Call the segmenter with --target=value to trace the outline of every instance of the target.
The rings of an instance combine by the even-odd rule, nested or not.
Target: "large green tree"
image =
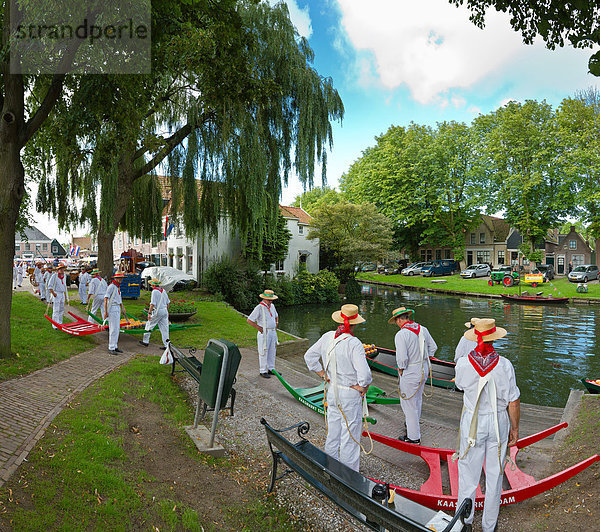
[[[38,205],[53,212],[66,224],[88,220],[98,231],[100,268],[108,269],[112,261],[112,240],[119,225],[134,235],[158,233],[160,225],[160,192],[154,179],[147,175],[161,165],[171,177],[171,217],[182,222],[189,237],[201,230],[215,236],[219,222],[225,215],[230,225],[245,237],[255,232],[261,244],[265,227],[274,228],[281,189],[292,169],[308,187],[313,183],[315,161],[321,161],[325,173],[327,147],[332,141],[330,120],[341,118],[344,107],[330,80],[322,77],[310,66],[314,54],[292,25],[285,4],[269,5],[248,0],[190,2],[185,0],[168,3],[152,20],[159,37],[153,36],[153,74],[134,80],[120,78],[78,79],[72,93],[82,99],[64,98],[64,112],[47,138],[58,172],[44,172]],[[60,193],[63,184],[68,182],[71,201]],[[95,191],[100,189],[100,209],[97,213]],[[82,116],[81,102],[87,102]]]
[[[259,265],[264,272],[270,270],[271,265],[284,260],[287,255],[290,240],[292,235],[287,227],[287,223],[284,217],[279,213],[276,223],[275,231],[269,231],[266,229],[262,231],[263,237],[263,242],[258,242],[258,233],[251,234],[248,238],[243,253],[246,258]]]
[[[339,273],[340,280],[345,281],[354,273],[354,268],[357,263],[380,260],[385,257],[392,244],[392,229],[390,220],[378,212],[375,206],[371,204],[354,204],[346,202],[330,205],[325,205],[316,210],[310,225],[309,239],[318,238],[322,253],[328,256],[328,265]]]
[[[483,28],[485,24],[485,16],[488,9],[492,7],[498,11],[511,13],[510,23],[513,28],[521,33],[526,44],[532,44],[536,36],[541,36],[549,49],[553,49],[564,46],[565,42],[569,42],[573,46],[579,48],[589,48],[600,45],[600,10],[596,1],[589,0],[450,0],[452,4],[460,5],[465,4],[471,11],[471,20],[478,26]],[[591,56],[588,63],[590,72],[596,76],[600,76],[600,51],[596,51]]]
[[[291,206],[300,207],[308,213],[311,214],[318,208],[324,205],[330,205],[338,203],[342,201],[342,196],[334,189],[326,185],[320,187],[316,187],[303,193],[295,198]]]

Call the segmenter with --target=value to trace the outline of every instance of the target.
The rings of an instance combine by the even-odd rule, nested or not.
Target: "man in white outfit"
[[[366,360],[365,350],[361,341],[353,335],[355,326],[366,321],[358,313],[358,306],[350,304],[341,306],[341,310],[332,313],[332,319],[336,322],[342,324],[337,330],[327,332],[314,344],[309,348],[304,357],[309,370],[314,371],[326,381],[326,418],[328,431],[324,450],[329,455],[343,463],[355,471],[359,471],[361,429],[363,414],[363,399],[372,380],[371,372]]]
[[[49,282],[52,276],[52,267],[48,264],[43,270],[43,275],[42,277],[45,288],[45,295],[46,299],[50,304],[53,300],[53,298],[49,290]]]
[[[104,302],[104,298],[107,288],[107,283],[100,275],[101,271],[95,268],[91,273],[92,278],[88,285],[87,306],[91,314],[96,315],[98,309],[101,309],[102,320],[106,319]],[[88,322],[92,323],[95,321],[90,315],[88,318]]]
[[[56,271],[51,277],[48,284],[48,292],[52,295],[53,303],[53,311],[52,320],[57,323],[62,324],[66,300],[68,296],[67,291],[66,278],[65,274],[66,266],[63,264],[59,264],[56,269]],[[54,325],[52,325],[54,329],[58,328]]]
[[[91,277],[87,270],[86,266],[82,266],[81,271],[79,277],[79,284],[78,291],[81,303],[81,304],[86,305],[88,301],[87,293],[89,284]]]
[[[257,340],[259,356],[259,366],[260,376],[264,378],[270,378],[275,365],[277,338],[278,314],[272,301],[279,299],[272,290],[265,290],[258,296],[263,300],[253,310],[247,319],[247,323],[258,330],[257,336]]]
[[[111,283],[107,288],[104,298],[105,315],[108,320],[109,330],[108,352],[112,355],[116,355],[124,352],[118,348],[118,341],[120,330],[120,322],[121,312],[126,318],[126,311],[121,299],[120,287],[121,281],[124,276],[124,272],[116,272]]]
[[[36,263],[32,276],[33,276],[33,280],[34,286],[38,289],[35,291],[39,292],[40,298],[42,301],[45,300],[45,289],[42,288],[43,283],[43,279],[42,268],[43,264],[41,261]]]
[[[406,429],[406,434],[399,437],[400,440],[410,443],[421,444],[420,419],[424,387],[430,371],[430,363],[429,358],[434,356],[437,349],[437,345],[431,336],[427,328],[413,321],[414,310],[401,307],[394,310],[388,323],[395,323],[401,330],[395,335],[396,361],[398,366],[401,406],[405,417]]]
[[[463,335],[460,339],[455,349],[455,353],[454,362],[456,363],[460,357],[466,356],[477,346],[477,342],[469,340]],[[470,321],[465,323],[465,327],[469,329],[472,328],[479,319],[474,317]]]
[[[164,347],[168,347],[169,337],[169,309],[170,300],[166,290],[161,287],[159,279],[151,279],[148,284],[153,288],[148,313],[148,320],[145,329],[146,331],[143,336],[143,339],[138,342],[145,347],[148,347],[152,329],[153,330],[157,325],[160,331]]]
[[[17,286],[20,287],[22,286],[23,279],[25,267],[24,262],[20,261],[17,265]]]
[[[467,498],[474,500],[482,470],[485,463],[485,496],[482,523],[482,532],[492,532],[496,530],[501,497],[504,463],[507,447],[517,444],[519,430],[520,408],[520,393],[516,383],[514,368],[508,359],[498,355],[493,346],[493,341],[506,336],[506,330],[500,327],[496,327],[494,319],[480,319],[475,323],[474,328],[464,332],[467,339],[478,342],[476,348],[468,355],[459,359],[456,366],[456,386],[464,391],[463,408],[460,424],[460,447],[458,451],[458,471],[459,477],[458,506]],[[472,530],[474,509],[465,521],[468,531]]]

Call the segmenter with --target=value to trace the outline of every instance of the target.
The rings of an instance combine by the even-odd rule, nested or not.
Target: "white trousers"
[[[38,286],[40,293],[40,298],[45,300],[46,298],[47,293],[46,289],[46,285],[44,281],[40,281],[38,285]]]
[[[266,353],[264,352],[263,333],[257,332],[257,339],[259,358],[259,365],[260,373],[266,373],[270,370],[275,369],[277,335],[275,330],[267,330]]]
[[[120,330],[120,322],[121,310],[119,305],[111,305],[108,310],[109,339],[108,344],[108,349],[112,351],[118,347],[118,341]]]
[[[359,471],[360,455],[360,448],[359,444],[361,436],[362,414],[362,399],[359,392],[353,389],[338,389],[339,405],[336,405],[334,390],[330,385],[327,395],[327,427],[328,431],[324,449],[325,453],[340,461],[355,471]]]
[[[23,279],[23,273],[20,271],[18,271],[17,274],[17,283],[19,287],[21,287]]]
[[[92,299],[92,304],[90,312],[95,315],[100,307],[102,319],[103,321],[106,317],[105,315],[104,304],[104,295],[98,297],[94,296]],[[95,323],[95,320],[90,316],[88,316],[88,322]]]
[[[56,296],[53,300],[53,312],[52,319],[56,322],[62,324],[63,322],[63,318],[65,306],[65,292],[57,292]],[[53,328],[55,329],[57,328],[53,324]]]
[[[482,532],[493,532],[497,522],[501,497],[503,474],[503,467],[507,446],[510,422],[507,411],[498,412],[498,419],[500,439],[502,443],[500,461],[498,455],[498,449],[494,418],[494,414],[479,414],[478,419],[477,438],[475,446],[470,449],[464,459],[462,456],[467,445],[467,441],[472,415],[468,410],[464,412],[461,421],[460,429],[461,433],[460,452],[458,463],[459,483],[457,509],[465,498],[470,498],[475,501],[476,488],[479,483],[481,472],[485,461],[485,491],[484,508],[482,518]],[[473,523],[474,505],[470,515],[464,522]]]
[[[157,325],[160,331],[164,347],[167,347],[167,340],[169,340],[169,331],[168,310],[162,309],[160,311],[155,309],[153,314],[147,322],[145,328],[146,331],[143,336],[143,343],[149,343],[151,332]]]
[[[78,290],[79,296],[82,304],[86,304],[87,302],[87,287],[85,283],[80,282]]]
[[[421,440],[420,424],[420,420],[422,405],[422,398],[427,376],[422,377],[420,368],[417,376],[411,373],[407,374],[407,369],[400,378],[400,393],[405,395],[408,399],[401,398],[401,407],[405,417],[408,438],[414,440]]]

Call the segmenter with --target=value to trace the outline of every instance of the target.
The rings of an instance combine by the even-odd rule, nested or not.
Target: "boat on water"
[[[600,394],[600,379],[592,380],[590,378],[590,380],[582,378],[581,381],[589,392],[589,393],[594,394]]]
[[[399,494],[432,509],[439,510],[448,510],[456,507],[458,492],[458,464],[451,459],[455,451],[451,449],[442,449],[413,444],[371,432],[370,435],[373,440],[387,446],[423,458],[430,470],[428,479],[416,490],[398,486],[390,485]],[[567,423],[563,422],[538,433],[519,439],[514,447],[510,447],[510,455],[513,463],[507,463],[504,472],[510,488],[502,491],[501,505],[513,504],[533,497],[559,485],[585,469],[600,460],[600,456],[596,454],[558,473],[539,480],[519,469],[516,458],[519,451],[524,448],[540,441],[567,427]],[[475,509],[483,509],[484,495],[478,485],[476,492]],[[446,463],[450,483],[442,481],[442,462]],[[443,485],[450,485],[450,494],[444,493]]]
[[[277,377],[287,391],[297,400],[303,405],[320,414],[325,416],[324,401],[324,382],[318,385],[310,388],[293,388],[276,370],[272,370],[273,374]],[[378,387],[370,385],[366,394],[367,404],[400,404],[400,398],[387,397],[386,392]],[[377,420],[368,416],[366,419],[369,423],[375,424]]]
[[[376,370],[398,378],[398,369],[394,350],[379,347],[372,345],[365,345],[367,361],[370,367]],[[428,375],[426,384],[432,384],[435,386],[448,389],[457,390],[454,380],[455,376],[455,363],[446,361],[433,357],[431,360],[431,380]]]
[[[502,298],[507,301],[526,303],[556,304],[563,304],[568,303],[569,299],[568,297],[561,297],[545,296],[538,294],[526,294],[524,293],[519,295],[517,294],[501,294]]]

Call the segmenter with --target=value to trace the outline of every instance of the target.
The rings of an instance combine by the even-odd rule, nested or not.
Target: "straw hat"
[[[464,324],[466,328],[471,328],[481,319],[479,318],[473,317],[469,322],[465,322],[465,324]]]
[[[123,278],[125,275],[125,273],[121,271],[117,271],[113,276],[113,278]]]
[[[495,323],[495,319],[487,318],[482,319],[478,319],[473,328],[468,330],[464,333],[464,337],[469,340],[474,341],[478,340],[476,332],[483,333],[482,338],[483,342],[490,342],[497,339],[503,338],[507,333],[506,329],[500,327],[496,327]]]
[[[272,290],[264,290],[264,292],[259,295],[260,298],[270,300],[274,300],[278,299],[278,295],[277,297]]]
[[[407,313],[408,312],[412,312],[414,317],[414,310],[412,309],[407,308],[403,307],[400,307],[395,309],[392,313],[392,317],[388,320],[389,325],[390,324],[394,323],[397,318],[403,314]]]
[[[59,263],[54,269],[57,271],[61,269],[65,269],[68,267],[65,264],[61,263]]]
[[[99,275],[101,272],[101,270],[97,269],[92,269],[91,274],[92,275]]]
[[[353,304],[347,304],[342,306],[340,310],[333,312],[332,317],[333,321],[340,323],[344,323],[344,317],[349,318],[348,323],[351,325],[363,323],[366,321],[363,317],[358,314],[358,307]]]
[[[148,283],[149,285],[154,286],[160,286],[160,280],[156,278],[154,278],[148,281]]]

